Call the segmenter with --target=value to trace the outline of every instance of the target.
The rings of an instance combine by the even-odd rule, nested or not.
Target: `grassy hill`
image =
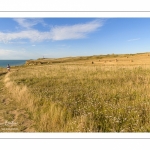
[[[150,53],[138,53],[136,54],[113,54],[103,55],[85,56],[75,57],[57,58],[53,59],[45,58],[40,58],[36,60],[28,60],[26,63],[26,65],[38,65],[61,63],[69,63],[73,64],[80,63],[92,63],[100,65],[110,64],[111,65],[115,64],[127,65],[131,63],[132,61],[132,64],[140,64],[138,65],[145,64],[149,64],[150,57]]]
[[[0,87],[6,92],[2,92],[6,96],[14,100],[11,104],[15,106],[14,109],[18,109],[17,114],[24,112],[25,117],[20,119],[15,117],[18,122],[18,127],[19,131],[30,132],[150,132],[150,93],[149,95],[150,87],[150,57],[149,53],[144,53],[142,54],[110,55],[79,57],[73,57],[54,59],[48,59],[28,60],[25,66],[17,67],[12,67],[11,73],[6,73],[5,70],[0,70],[1,83],[5,86]],[[9,121],[13,121],[15,118],[9,118]],[[11,114],[8,108],[8,114]],[[7,116],[7,114],[4,115],[3,118]],[[3,105],[1,107],[3,110]]]

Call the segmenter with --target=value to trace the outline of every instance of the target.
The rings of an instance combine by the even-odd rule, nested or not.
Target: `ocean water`
[[[9,63],[10,67],[13,66],[17,66],[25,64],[26,60],[0,60],[0,67],[6,68]]]

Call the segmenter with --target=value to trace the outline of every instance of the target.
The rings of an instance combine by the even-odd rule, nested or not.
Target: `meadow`
[[[102,57],[95,56],[87,58],[78,58],[71,61],[71,58],[59,61],[53,62],[50,60],[43,60],[41,59],[24,66],[12,68],[11,72],[5,75],[3,80],[6,88],[11,98],[15,100],[19,104],[18,106],[25,110],[29,114],[28,118],[32,121],[32,127],[31,132],[34,127],[34,132],[149,132],[150,130],[150,85],[150,58],[149,54],[139,54],[135,55],[113,55]],[[40,60],[44,62],[39,63]]]

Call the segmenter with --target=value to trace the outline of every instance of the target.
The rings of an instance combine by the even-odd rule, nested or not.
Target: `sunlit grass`
[[[85,64],[75,65],[62,64],[56,65],[50,65],[27,67],[14,72],[9,77],[12,85],[7,87],[11,88],[17,91],[13,93],[15,98],[19,93],[19,100],[23,107],[24,105],[32,115],[35,122],[35,127],[37,131],[50,132],[145,132],[150,131],[150,115],[149,111],[150,107],[150,68],[146,66],[138,67],[140,66],[115,66],[107,65],[109,66],[93,65],[83,65]]]

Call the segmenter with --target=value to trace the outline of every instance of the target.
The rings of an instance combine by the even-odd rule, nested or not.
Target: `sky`
[[[137,53],[150,52],[150,18],[89,18],[84,18],[0,18],[0,60],[22,60],[43,58],[59,58],[64,57],[87,56],[97,55],[116,54],[128,54]]]

